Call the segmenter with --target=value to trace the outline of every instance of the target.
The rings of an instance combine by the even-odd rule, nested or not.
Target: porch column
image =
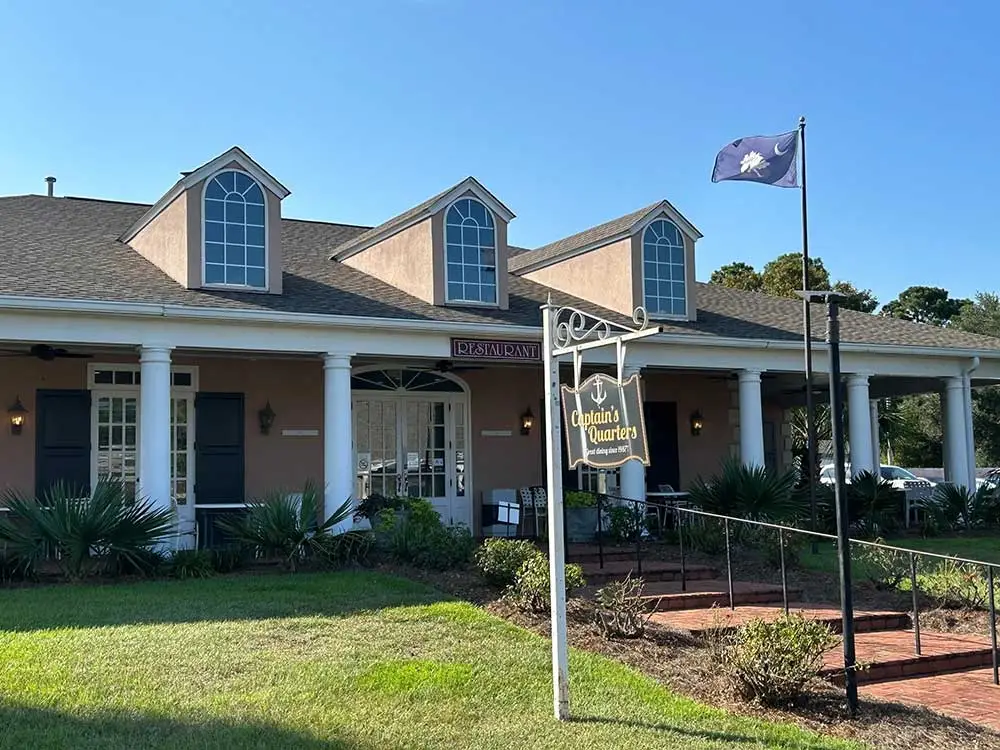
[[[879,408],[877,399],[870,399],[870,410],[872,449],[872,458],[874,467],[880,467],[881,462],[880,441]]]
[[[171,383],[170,376],[171,348],[166,346],[142,346],[140,356],[140,385],[138,486],[139,494],[159,508],[170,508],[172,503],[170,460],[170,411]]]
[[[873,453],[872,438],[871,411],[869,395],[869,375],[861,373],[852,373],[847,377],[847,390],[851,475],[856,476],[862,472],[872,472],[875,468],[872,462]]]
[[[761,370],[742,370],[738,372],[739,388],[739,425],[741,462],[748,466],[765,466],[763,430],[763,418],[761,392]]]
[[[969,464],[966,452],[968,438],[965,421],[964,392],[964,378],[960,376],[945,378],[945,391],[942,398],[943,424],[943,447],[946,481],[969,488],[968,470]]]
[[[641,461],[632,459],[620,467],[620,483],[619,492],[622,497],[635,500],[644,500],[646,489],[646,474],[645,467]],[[624,365],[622,373],[624,381],[637,374],[641,374],[641,365]]]
[[[966,454],[968,459],[969,473],[969,488],[971,492],[975,490],[976,467],[977,469],[974,435],[974,429],[972,409],[972,394],[971,375],[965,374],[964,379],[963,399],[966,433]]]
[[[351,371],[351,354],[330,352],[324,356],[324,430],[323,434],[324,456],[324,517],[328,518],[348,499],[354,495],[352,430]],[[349,518],[337,526],[334,531],[346,531],[352,528],[353,520]]]

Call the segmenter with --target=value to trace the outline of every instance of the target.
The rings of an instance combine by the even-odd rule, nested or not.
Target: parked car
[[[882,464],[879,470],[882,479],[891,483],[894,488],[904,490],[915,490],[924,489],[929,490],[935,486],[934,482],[917,476],[901,467]],[[835,480],[834,464],[830,463],[822,466],[820,474],[820,482],[826,484],[833,484]],[[845,478],[848,484],[851,479],[850,464],[845,466]]]

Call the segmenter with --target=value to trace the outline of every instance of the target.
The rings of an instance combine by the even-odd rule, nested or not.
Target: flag
[[[741,138],[725,146],[717,155],[711,181],[718,182],[726,180],[738,180],[755,182],[782,187],[797,187],[796,158],[798,139],[796,130],[776,136],[754,136]]]

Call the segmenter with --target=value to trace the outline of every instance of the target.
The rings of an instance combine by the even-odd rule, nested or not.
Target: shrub
[[[238,544],[229,544],[216,548],[210,550],[213,569],[217,572],[223,574],[232,572],[243,567],[246,560],[246,556],[245,549]]]
[[[980,567],[948,559],[941,562],[918,578],[918,586],[941,607],[965,609],[985,609],[988,599],[988,583]]]
[[[765,527],[753,526],[747,526],[732,531],[738,531],[739,544],[746,549],[756,551],[766,564],[776,569],[780,569],[782,554],[782,546],[777,530]],[[784,534],[784,557],[786,569],[791,569],[799,564],[801,557],[801,553],[807,542],[805,535],[790,532]]]
[[[630,573],[624,580],[614,581],[599,590],[596,595],[597,607],[594,614],[596,626],[605,638],[633,638],[643,636],[645,627],[652,613],[642,595],[644,583],[641,578],[632,579]]]
[[[505,598],[520,610],[539,613],[548,611],[550,607],[550,591],[549,562],[547,556],[540,554],[526,560],[517,574],[515,582],[505,592]],[[566,593],[581,588],[585,585],[582,568],[578,565],[568,563],[565,568]]]
[[[973,492],[961,485],[943,484],[935,487],[930,497],[921,502],[921,506],[930,518],[933,526],[939,529],[958,531],[970,531],[978,528],[995,525],[1000,518],[1000,503],[994,490],[984,486]]]
[[[888,549],[866,545],[861,545],[856,555],[859,563],[858,568],[862,571],[877,590],[888,591],[899,589],[900,584],[908,577],[908,562],[904,554],[895,550]],[[883,544],[884,540],[877,537],[874,541],[879,544]]]
[[[183,549],[174,551],[169,557],[166,564],[166,570],[170,576],[180,579],[207,578],[213,576],[216,572],[213,562],[213,556],[210,550]]]
[[[10,518],[0,519],[0,541],[6,542],[8,554],[23,571],[36,570],[39,563],[51,552],[65,579],[78,580],[95,573],[151,572],[162,559],[154,549],[174,533],[173,510],[159,507],[138,497],[118,479],[103,478],[96,484],[90,497],[80,499],[81,492],[59,482],[37,498],[29,497],[12,490],[5,493],[6,504],[10,510]]]
[[[363,499],[359,502],[355,511],[357,515],[368,519],[374,529],[378,525],[381,513],[386,510],[394,511],[404,508],[406,505],[407,498],[396,496],[386,496],[379,493],[373,493]]]
[[[697,478],[689,490],[690,498],[697,507],[708,512],[750,519],[779,521],[794,518],[801,508],[795,487],[798,474],[793,470],[778,473],[759,466],[746,466],[736,459],[727,459],[723,464],[721,472],[707,481]]]
[[[315,484],[307,482],[299,500],[282,492],[273,492],[261,499],[248,504],[248,513],[237,518],[220,520],[219,527],[242,545],[260,551],[265,557],[278,558],[293,573],[303,564],[311,562],[326,562],[328,553],[327,538],[334,527],[353,517],[352,501],[348,498],[327,520],[321,520],[322,498]],[[346,545],[364,532],[348,531],[342,534],[350,538],[342,543]]]
[[[685,543],[692,549],[709,556],[715,556],[725,552],[725,539],[724,530],[720,523],[705,519],[693,523],[685,524],[682,531]]]
[[[607,507],[608,526],[607,531],[611,539],[617,543],[635,542],[637,538],[646,528],[645,508],[641,505],[630,503],[626,505]]]
[[[904,505],[904,493],[894,488],[890,482],[882,479],[879,473],[864,471],[851,478],[851,484],[846,487],[849,524],[863,537],[873,538],[893,531],[898,525]]]
[[[583,491],[570,491],[564,493],[564,506],[567,508],[572,508],[595,507],[597,503],[597,499],[594,493]]]
[[[485,540],[475,553],[476,566],[481,575],[491,584],[501,588],[513,584],[524,562],[531,558],[543,554],[530,541],[500,538],[490,538]]]
[[[475,546],[475,541],[468,529],[463,525],[445,526],[429,501],[418,498],[408,498],[400,509],[386,508],[381,512],[377,532],[383,546],[396,561],[430,569],[443,570],[464,567],[471,559]]]
[[[835,645],[838,639],[826,624],[806,619],[798,615],[786,615],[770,622],[760,619],[754,619],[724,635],[718,654],[727,677],[743,697],[757,700],[766,705],[778,705],[790,703],[800,698],[807,685],[818,676],[823,664],[823,654]]]

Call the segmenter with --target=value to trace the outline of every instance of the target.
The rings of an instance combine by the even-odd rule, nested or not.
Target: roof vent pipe
[[[56,181],[56,177],[52,176],[45,177],[45,181],[47,184],[47,197],[54,197],[54,185]]]

